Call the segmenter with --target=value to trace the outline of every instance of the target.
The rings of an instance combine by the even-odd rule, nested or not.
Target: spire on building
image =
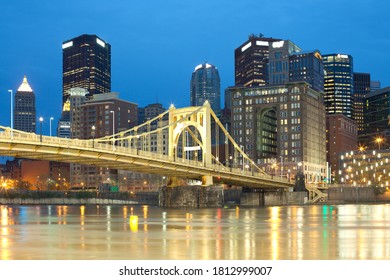
[[[19,88],[18,89],[19,92],[33,92],[33,91],[29,84],[28,83],[26,76],[24,76],[23,81]]]

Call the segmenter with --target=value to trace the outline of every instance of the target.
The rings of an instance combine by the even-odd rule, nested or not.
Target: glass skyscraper
[[[336,114],[340,113],[350,118],[353,117],[354,96],[353,95],[353,60],[352,56],[344,54],[329,54],[323,55],[323,59],[325,72],[324,91],[324,98],[327,114]]]
[[[363,131],[364,127],[364,114],[363,110],[364,104],[364,98],[368,97],[370,95],[371,87],[371,81],[370,74],[368,73],[353,73],[354,81],[354,106],[353,119],[357,121],[358,132],[360,135]]]
[[[209,102],[211,107],[215,113],[219,112],[221,108],[220,103],[220,78],[219,73],[216,66],[207,63],[196,66],[191,78],[190,87],[190,98],[191,106],[202,106],[206,100]]]
[[[281,41],[281,39],[271,38],[266,38],[261,34],[258,36],[252,34],[247,41],[243,43],[240,47],[236,48],[234,53],[235,59],[235,86],[263,86],[268,84],[268,78],[267,67],[269,55],[269,46],[274,42]]]
[[[22,131],[36,133],[36,114],[35,95],[32,89],[28,83],[26,76],[25,75],[23,81],[18,89],[15,95],[14,116],[14,128]]]
[[[63,42],[62,46],[63,52],[63,106],[68,99],[69,95],[68,91],[72,88],[82,88],[87,89],[90,95],[101,93],[111,92],[111,46],[106,42],[95,35],[89,35],[85,34],[67,41]]]

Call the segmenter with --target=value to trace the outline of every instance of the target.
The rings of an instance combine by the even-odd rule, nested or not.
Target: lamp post
[[[114,111],[110,111],[110,114],[111,112],[113,116],[112,119],[112,138],[113,138],[112,140],[113,150],[115,150],[115,145],[114,147],[115,143],[114,137],[115,131],[115,113]]]
[[[92,145],[93,143],[92,147],[94,148],[94,145],[95,131],[96,128],[93,124],[91,134],[93,138]]]
[[[383,138],[381,137],[377,137],[375,140],[378,145],[378,150],[382,149],[381,148],[381,143],[383,142]]]
[[[8,90],[8,93],[9,91],[11,95],[10,106],[11,112],[10,110],[11,124],[10,138],[13,139],[13,92],[12,90]]]
[[[50,136],[52,136],[52,121],[55,119],[52,117],[50,117]]]
[[[42,142],[42,129],[43,117],[41,117],[39,118],[40,126],[40,142]]]

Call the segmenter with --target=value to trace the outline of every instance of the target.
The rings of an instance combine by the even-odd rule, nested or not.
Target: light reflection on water
[[[1,260],[12,259],[190,259],[265,259],[269,260],[288,259],[296,260],[307,259],[390,259],[390,204],[377,205],[299,206],[254,208],[234,207],[227,209],[165,209],[146,206],[1,206],[0,254]]]

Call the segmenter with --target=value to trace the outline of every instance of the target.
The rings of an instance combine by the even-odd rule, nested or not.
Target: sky
[[[49,134],[49,118],[53,117],[53,135],[61,113],[62,95],[62,42],[84,34],[95,34],[111,45],[112,77],[112,91],[119,92],[121,99],[136,103],[141,107],[158,102],[167,109],[171,103],[178,107],[190,106],[190,83],[191,75],[197,65],[206,62],[217,66],[220,75],[222,103],[225,88],[234,85],[234,50],[248,39],[248,35],[261,33],[265,36],[291,40],[305,51],[317,49],[323,54],[336,53],[351,54],[354,59],[354,72],[371,72],[371,80],[380,80],[382,87],[390,86],[390,76],[388,70],[390,63],[390,18],[388,14],[390,4],[389,0],[295,0],[274,0],[270,1],[252,0],[200,0],[196,1],[176,0],[110,0],[70,0],[64,1],[42,0],[13,0],[0,2],[0,125],[10,126],[10,89],[16,92],[25,74],[36,96],[37,118],[43,116],[43,134]]]

